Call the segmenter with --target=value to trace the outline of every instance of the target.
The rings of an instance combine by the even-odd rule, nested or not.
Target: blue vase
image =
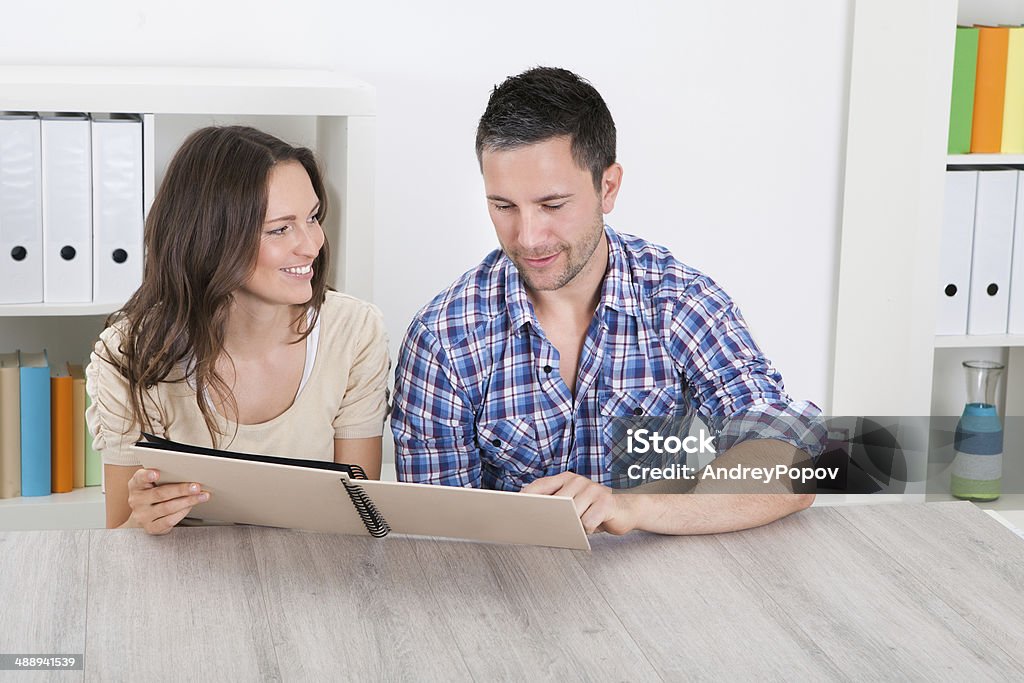
[[[1004,365],[988,361],[968,361],[963,363],[968,375],[968,401],[957,425],[954,444],[956,453],[951,472],[950,493],[955,497],[968,500],[989,501],[997,499],[1001,494],[1002,457],[1003,451],[1003,431],[995,401],[996,389]]]

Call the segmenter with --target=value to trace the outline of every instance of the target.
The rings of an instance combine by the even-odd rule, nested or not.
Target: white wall
[[[508,75],[537,64],[566,66],[589,78],[602,91],[617,122],[625,183],[610,224],[669,246],[679,258],[716,277],[740,304],[760,344],[785,375],[790,392],[826,407],[831,384],[834,313],[852,1],[790,0],[686,3],[583,1],[564,3],[524,0],[510,5],[467,2],[254,2],[244,5],[219,1],[86,3],[57,0],[41,4],[11,3],[5,8],[5,38],[0,44],[0,64],[107,64],[314,67],[338,68],[375,85],[378,91],[377,229],[375,299],[386,314],[395,350],[413,312],[497,244],[487,217],[472,144],[475,126],[491,87]]]
[[[472,146],[475,126],[491,87],[506,76],[538,63],[566,66],[589,78],[604,95],[617,122],[625,183],[610,224],[669,246],[679,258],[716,277],[739,302],[760,343],[784,373],[791,392],[825,405],[830,386],[835,287],[850,20],[850,2],[748,1],[725,3],[638,3],[628,10],[618,2],[559,3],[527,1],[510,7],[467,3],[391,3],[386,16],[368,5],[336,11],[338,64],[377,86],[379,97],[376,298],[384,309],[396,339],[418,306],[497,245],[488,220]]]

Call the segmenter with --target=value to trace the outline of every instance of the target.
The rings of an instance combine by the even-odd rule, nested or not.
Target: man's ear
[[[600,192],[601,205],[602,213],[607,214],[613,210],[618,192],[621,186],[623,171],[622,166],[617,163],[612,163],[604,172],[602,176]]]

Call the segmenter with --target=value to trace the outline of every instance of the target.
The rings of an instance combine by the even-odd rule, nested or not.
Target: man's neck
[[[536,291],[526,287],[527,296],[533,305],[538,318],[553,320],[589,323],[599,303],[608,263],[608,243],[607,236],[603,236],[588,262],[573,280],[557,290],[543,291]]]

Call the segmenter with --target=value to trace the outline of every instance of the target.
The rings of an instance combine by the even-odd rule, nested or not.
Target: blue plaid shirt
[[[423,308],[413,319],[401,349],[396,374],[392,427],[395,436],[397,473],[399,480],[516,491],[536,478],[572,471],[607,485],[612,482],[607,424],[615,418],[638,415],[687,417],[696,412],[716,435],[719,454],[746,438],[775,438],[787,441],[816,457],[822,450],[827,436],[816,405],[792,401],[784,391],[782,379],[755,344],[736,305],[710,278],[676,260],[666,249],[606,227],[609,261],[596,314],[587,332],[579,361],[575,398],[558,374],[559,355],[540,327],[515,265],[498,249]]]

